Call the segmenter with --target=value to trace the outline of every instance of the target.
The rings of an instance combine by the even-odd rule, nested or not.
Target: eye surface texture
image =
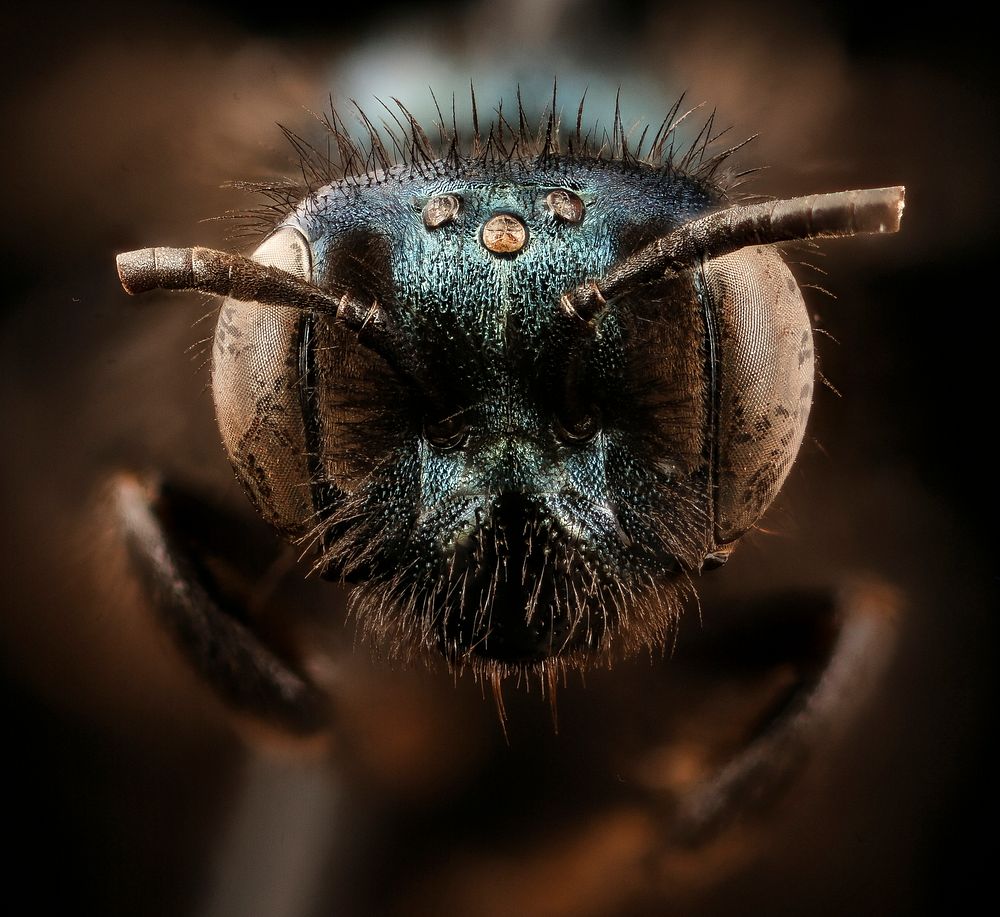
[[[304,531],[312,506],[302,482],[308,479],[307,444],[299,381],[291,368],[295,365],[304,316],[301,311],[292,307],[228,298],[220,308],[212,354],[212,392],[223,443],[236,472],[256,507],[267,521],[283,532],[294,534]],[[255,262],[284,271],[304,281],[312,276],[311,247],[301,231],[291,226],[281,226],[265,239],[253,254]]]

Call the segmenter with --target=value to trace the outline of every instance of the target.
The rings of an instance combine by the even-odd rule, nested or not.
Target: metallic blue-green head
[[[812,399],[813,355],[809,322],[798,286],[772,245],[794,239],[894,230],[899,224],[903,189],[845,192],[744,206],[728,205],[703,147],[677,161],[664,153],[671,130],[660,131],[641,160],[617,128],[610,149],[592,147],[580,136],[562,153],[553,117],[535,143],[505,121],[463,153],[456,134],[437,152],[414,121],[394,163],[374,131],[366,152],[348,142],[335,118],[329,126],[342,149],[343,174],[287,202],[278,224],[249,259],[204,249],[148,249],[119,256],[121,280],[130,293],[158,287],[202,290],[228,296],[219,313],[213,356],[213,391],[221,434],[234,469],[262,516],[290,539],[315,547],[324,576],[354,584],[353,607],[366,630],[395,652],[426,649],[491,676],[581,666],[663,643],[694,575],[720,565],[777,494],[798,451]]]
[[[308,198],[286,224],[308,246],[313,282],[378,304],[379,339],[367,346],[357,333],[322,316],[302,317],[299,344],[312,517],[328,574],[359,582],[358,607],[377,630],[442,648],[452,660],[485,659],[516,665],[604,652],[617,640],[636,641],[625,622],[642,621],[637,643],[660,640],[677,605],[666,585],[701,566],[708,524],[705,453],[707,397],[704,318],[691,277],[624,299],[591,336],[559,308],[561,294],[596,276],[643,242],[663,235],[716,203],[710,189],[692,179],[644,166],[564,158],[438,166],[429,177],[396,170],[360,187],[338,184]]]

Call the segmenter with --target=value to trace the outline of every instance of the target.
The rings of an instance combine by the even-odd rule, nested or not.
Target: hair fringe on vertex
[[[482,122],[474,86],[470,83],[468,121],[459,118],[456,96],[452,93],[449,117],[445,115],[433,90],[429,90],[436,114],[433,139],[399,98],[392,97],[389,102],[376,98],[379,113],[371,116],[355,99],[348,102],[357,128],[353,131],[330,95],[328,111],[313,114],[322,131],[322,138],[313,142],[283,125],[278,125],[298,159],[297,176],[270,181],[233,181],[230,186],[262,196],[266,202],[250,210],[236,210],[225,215],[240,222],[247,236],[269,230],[302,200],[325,186],[370,187],[392,174],[425,178],[444,177],[478,165],[491,168],[526,165],[557,167],[561,160],[593,160],[624,169],[649,168],[709,185],[721,197],[728,200],[757,168],[732,173],[723,168],[732,155],[757,138],[755,134],[727,147],[719,148],[729,129],[715,130],[716,111],[709,112],[693,140],[681,140],[678,128],[705,106],[700,104],[684,108],[684,93],[675,101],[654,131],[652,124],[627,126],[622,117],[619,92],[609,128],[596,123],[584,129],[586,91],[579,101],[572,127],[564,130],[555,80],[550,100],[535,128],[531,125],[519,86],[516,91],[516,114],[509,118],[501,98],[489,123]],[[471,132],[463,132],[471,121]]]

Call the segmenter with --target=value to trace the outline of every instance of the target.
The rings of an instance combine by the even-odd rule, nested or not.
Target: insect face
[[[233,467],[263,516],[288,537],[316,545],[323,574],[355,583],[354,608],[365,629],[399,652],[427,648],[492,675],[587,663],[662,644],[693,574],[720,564],[777,493],[799,448],[811,400],[813,367],[810,326],[797,284],[774,249],[750,243],[868,230],[900,209],[897,201],[823,208],[823,198],[719,211],[723,191],[699,175],[631,159],[607,160],[595,154],[557,155],[547,144],[533,155],[446,157],[373,170],[321,187],[301,201],[258,249],[251,262],[194,249],[179,268],[166,249],[121,268],[127,286],[173,285],[230,293],[219,315],[214,351],[213,388],[220,427]],[[856,218],[870,204],[878,218]]]

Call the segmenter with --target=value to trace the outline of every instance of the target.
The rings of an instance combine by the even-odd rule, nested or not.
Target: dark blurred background
[[[7,896],[28,895],[32,914],[58,908],[109,914],[494,914],[811,913],[938,913],[986,882],[984,837],[996,816],[990,726],[996,575],[991,552],[993,485],[978,453],[993,417],[993,321],[978,269],[994,259],[996,112],[991,35],[949,10],[904,16],[871,3],[731,5],[579,2],[367,3],[340,13],[329,6],[152,3],[63,8],[52,4],[6,14],[3,40],[6,208],[0,350],[4,418],[4,613],[0,625],[8,837]],[[626,120],[658,121],[678,93],[715,108],[735,139],[760,132],[739,163],[766,166],[751,190],[778,196],[905,183],[908,203],[899,237],[825,244],[818,259],[827,276],[796,272],[837,295],[806,291],[816,316],[822,372],[839,394],[820,386],[808,442],[780,502],[703,598],[703,617],[736,593],[831,583],[855,574],[877,574],[906,596],[898,659],[862,722],[768,819],[708,851],[657,859],[655,817],[590,773],[630,784],[625,760],[662,726],[651,698],[663,696],[663,722],[685,723],[726,678],[663,675],[635,662],[565,689],[558,737],[538,696],[514,695],[509,747],[477,687],[439,673],[390,671],[356,649],[331,585],[291,582],[285,601],[318,611],[303,626],[322,635],[312,674],[346,698],[335,739],[289,743],[231,716],[189,673],[130,587],[101,498],[108,472],[120,467],[163,470],[247,512],[217,440],[200,343],[212,332],[197,298],[134,303],[120,293],[112,264],[115,252],[155,244],[233,247],[233,224],[213,219],[251,202],[224,183],[287,174],[296,163],[275,122],[319,138],[312,114],[335,102],[397,95],[430,123],[428,84],[444,99],[475,81],[481,104],[521,92],[540,114],[556,74],[568,118],[587,87],[589,117],[608,123],[619,86]]]

